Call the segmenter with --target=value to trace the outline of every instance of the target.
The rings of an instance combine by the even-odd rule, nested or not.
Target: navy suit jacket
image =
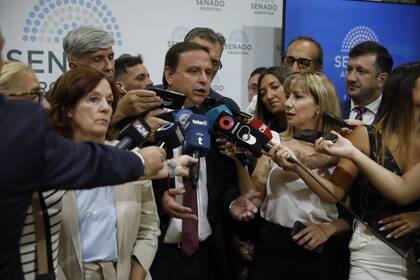
[[[351,99],[349,98],[348,98],[340,104],[341,110],[341,117],[344,119],[348,119],[350,116],[351,103]]]
[[[4,228],[0,232],[0,279],[23,279],[20,262],[19,247],[19,241],[32,192],[39,190],[78,188],[117,184],[136,179],[144,173],[143,165],[139,157],[132,153],[115,149],[114,148],[87,142],[78,144],[59,136],[52,131],[47,124],[47,118],[44,109],[35,103],[27,101],[7,100],[0,93],[0,131],[2,131],[0,139],[0,223]]]

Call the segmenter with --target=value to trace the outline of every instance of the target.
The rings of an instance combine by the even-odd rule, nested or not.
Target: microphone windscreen
[[[193,114],[191,110],[183,108],[173,113],[174,118],[175,122],[179,122],[184,129],[191,115]]]
[[[118,137],[119,140],[124,140],[122,139],[127,138],[131,139],[132,144],[127,148],[130,149],[140,145],[146,141],[151,132],[151,129],[149,125],[141,118],[137,118],[129,124],[124,127],[121,131]]]
[[[214,126],[214,125],[216,121],[222,113],[223,112],[224,112],[229,115],[232,115],[232,113],[227,106],[223,105],[220,105],[216,107],[207,112],[207,116],[209,121],[209,126],[212,131]]]
[[[210,148],[210,136],[208,130],[209,130],[208,119],[205,115],[192,114],[190,117],[188,122],[185,128],[185,140],[184,144],[183,153],[190,154],[196,151],[200,152],[200,156],[203,156],[209,152]]]
[[[184,137],[184,131],[182,127],[179,123],[168,123],[158,128],[155,134],[155,140],[158,144],[159,143],[165,142],[168,149],[173,149],[183,144],[185,138]]]
[[[262,121],[258,119],[255,118],[250,120],[249,125],[257,129],[261,132],[265,134],[268,138],[270,140],[272,139],[272,135],[271,131],[266,124]]]

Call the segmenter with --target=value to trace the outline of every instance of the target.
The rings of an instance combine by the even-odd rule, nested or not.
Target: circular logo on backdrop
[[[189,31],[190,30],[188,27],[184,26],[179,26],[175,28],[171,34],[170,40],[168,40],[168,42],[167,47],[169,48],[173,46],[175,44],[183,41],[185,36]]]
[[[342,53],[347,53],[355,46],[363,42],[368,41],[374,41],[379,43],[379,40],[377,36],[374,31],[370,28],[366,26],[357,26],[353,28],[346,34],[346,35],[342,43],[341,50]]]
[[[215,91],[219,93],[223,93],[224,89],[224,86],[221,81],[219,75],[216,75],[212,81],[211,86],[211,88]]]
[[[38,0],[29,12],[24,25],[22,39],[24,42],[57,43],[61,43],[69,31],[81,25],[95,26],[107,31],[114,38],[117,45],[122,45],[122,35],[116,19],[108,7],[103,1],[99,0]]]
[[[227,41],[224,47],[224,50],[226,50],[228,54],[232,54],[236,55],[243,54],[248,55],[251,50],[252,52],[253,46],[252,44],[251,44],[247,35],[244,31],[243,31],[239,29],[231,32],[227,39]]]

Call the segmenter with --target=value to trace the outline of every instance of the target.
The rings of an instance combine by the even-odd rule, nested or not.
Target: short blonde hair
[[[331,124],[325,122],[322,116],[325,111],[332,113],[337,116],[341,116],[339,102],[336,89],[332,81],[324,75],[320,73],[296,73],[286,78],[284,82],[284,90],[286,94],[294,88],[301,85],[304,87],[305,91],[309,92],[314,98],[315,102],[318,106],[318,111],[316,117],[316,123],[315,130],[325,132],[329,132],[333,128]],[[289,126],[286,132],[286,137],[292,137],[294,133],[294,128]]]
[[[6,95],[18,93],[17,90],[17,86],[21,83],[21,79],[23,74],[29,72],[33,72],[33,70],[27,65],[23,63],[14,61],[8,61],[3,63],[0,74],[0,92]]]

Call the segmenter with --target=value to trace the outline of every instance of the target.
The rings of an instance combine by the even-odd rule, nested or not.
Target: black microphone
[[[220,112],[211,110],[207,113],[210,114],[212,119],[216,119],[213,125],[213,130],[221,134],[229,140],[237,145],[246,149],[253,153],[257,157],[261,157],[261,149],[267,149],[266,145],[270,140],[265,134],[261,132],[257,129],[246,123],[243,123],[237,120],[231,115],[224,111]],[[213,114],[219,114],[217,118],[214,118]]]
[[[145,142],[151,133],[151,129],[149,125],[145,122],[143,118],[138,118],[133,121],[124,127],[120,132],[120,133],[117,139],[121,141],[115,147],[126,150],[130,150],[140,145]]]
[[[185,139],[184,134],[184,130],[180,124],[178,123],[168,123],[158,128],[155,134],[155,140],[157,144],[157,146],[166,146],[167,149],[173,149],[183,144],[183,143]]]
[[[208,130],[208,119],[206,115],[191,114],[188,122],[185,127],[185,142],[183,148],[183,153],[193,155],[191,156],[199,161],[197,163],[190,167],[190,179],[194,188],[197,184],[199,173],[200,157],[205,156],[210,150],[210,136]]]

